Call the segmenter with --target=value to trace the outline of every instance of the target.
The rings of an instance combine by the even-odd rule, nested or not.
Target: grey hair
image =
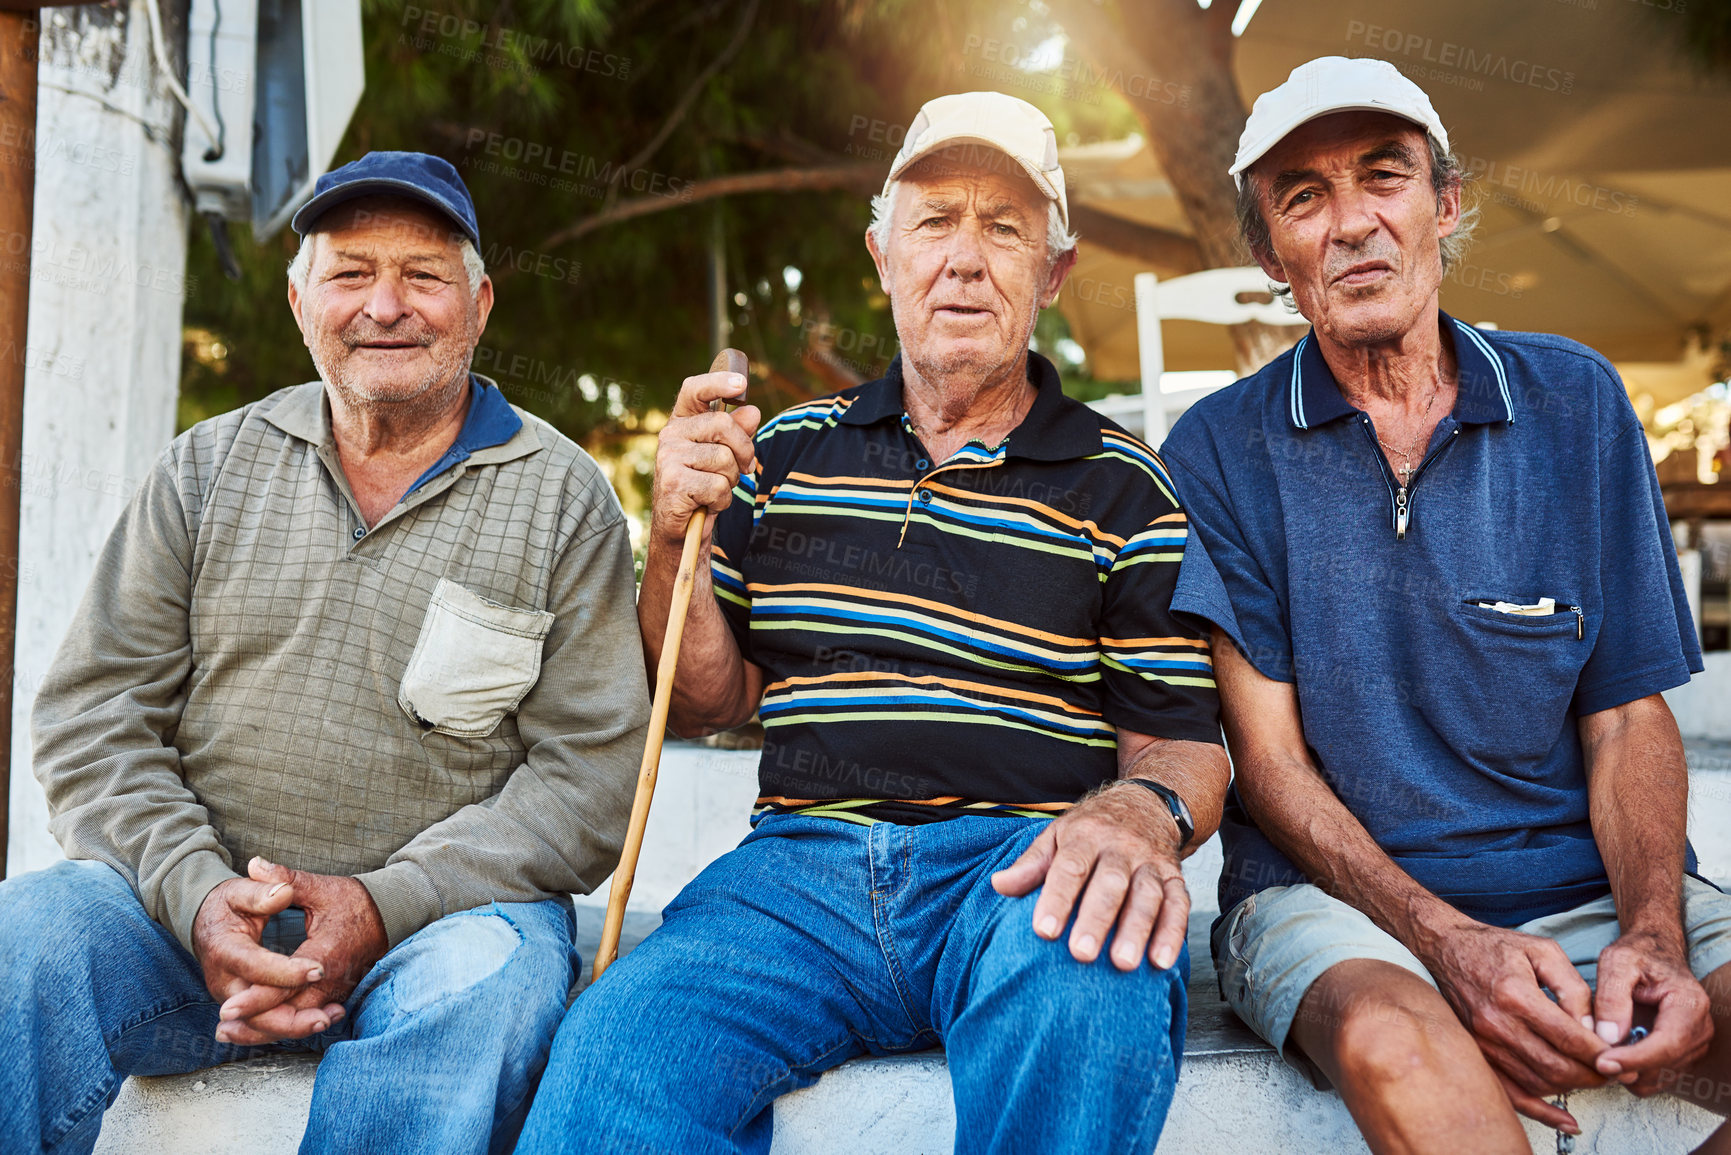
[[[1479,205],[1467,203],[1471,175],[1453,151],[1441,148],[1431,134],[1425,133],[1425,139],[1430,158],[1429,175],[1440,212],[1445,195],[1451,190],[1461,193],[1461,213],[1456,227],[1451,234],[1439,240],[1441,266],[1445,277],[1451,267],[1462,259],[1470,246],[1480,218]],[[1253,256],[1270,253],[1272,248],[1270,231],[1261,210],[1259,189],[1251,172],[1246,171],[1237,192],[1236,215],[1241,237]],[[1289,285],[1270,281],[1270,292],[1296,312]]]
[[[1078,234],[1065,226],[1056,201],[1048,201],[1048,213],[1046,237],[1048,270],[1055,266],[1062,257],[1076,248],[1079,240]],[[896,196],[903,182],[895,181],[883,192],[873,197],[871,202],[872,218],[868,231],[876,242],[880,251],[886,251],[893,217]]]
[[[313,242],[316,232],[309,232],[302,237],[299,247],[287,270],[288,279],[300,293],[304,293],[310,271]],[[466,237],[460,237],[459,250],[468,281],[470,294],[475,295],[486,272],[484,262],[472,242]]]

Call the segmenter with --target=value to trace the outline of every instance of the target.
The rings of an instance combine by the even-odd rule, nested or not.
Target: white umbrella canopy
[[[1445,283],[1442,307],[1468,321],[1559,333],[1587,343],[1619,363],[1644,363],[1645,390],[1661,405],[1708,385],[1723,366],[1688,350],[1692,339],[1710,348],[1731,331],[1731,82],[1699,77],[1680,54],[1679,0],[1351,0],[1264,0],[1238,46],[1234,69],[1246,106],[1304,60],[1330,54],[1387,58],[1425,88],[1475,180],[1481,216],[1476,241]],[[1138,366],[1130,279],[1149,265],[1089,245],[1084,233],[1083,256],[1059,304],[1097,377],[1134,380]],[[1073,200],[1121,217],[1181,232],[1189,230],[1147,147],[1137,139],[1062,151]],[[1233,356],[1223,331],[1172,322],[1165,329],[1169,368],[1230,368]]]

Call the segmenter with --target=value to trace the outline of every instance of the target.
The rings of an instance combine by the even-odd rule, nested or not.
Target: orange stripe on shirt
[[[1046,504],[1026,498],[986,494],[971,490],[959,489],[938,483],[930,483],[925,487],[959,498],[971,498],[981,503],[1018,506],[1037,511],[1054,520],[1104,542],[1122,547],[1128,540],[1103,530],[1092,520],[1083,521],[1066,515]]]
[[[1066,646],[1093,647],[1098,644],[1096,639],[1067,637],[1000,619],[963,610],[945,603],[898,593],[823,583],[799,583],[783,585],[751,583],[746,588],[753,597],[761,595],[773,596],[801,592],[827,593],[857,599],[875,599],[931,609],[962,619],[979,623],[1011,634],[1039,639]]]
[[[1070,713],[1093,718],[1102,717],[1098,711],[1087,710],[1056,697],[1008,687],[941,677],[934,675],[913,676],[887,672],[867,671],[851,671],[832,675],[812,676],[796,676],[774,683],[764,690],[766,696],[780,687],[790,687],[796,685],[829,685],[839,683],[885,680],[908,684],[933,685],[974,690],[994,698],[1009,698],[1049,705]]]
[[[1115,648],[1180,647],[1188,647],[1200,650],[1210,649],[1210,642],[1206,640],[1177,637],[1160,637],[1120,639],[1102,637],[1099,641],[1102,646],[1110,646]]]

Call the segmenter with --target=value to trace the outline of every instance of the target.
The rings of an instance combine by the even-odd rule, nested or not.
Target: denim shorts
[[[1412,953],[1360,911],[1310,884],[1266,888],[1240,902],[1214,928],[1212,944],[1223,996],[1234,1012],[1320,1090],[1331,1087],[1324,1074],[1295,1047],[1286,1045],[1302,999],[1312,985],[1331,967],[1353,959],[1381,960],[1407,969],[1435,987],[1435,981]],[[1532,920],[1513,929],[1557,941],[1589,985],[1595,984],[1597,957],[1619,934],[1613,899],[1608,896],[1566,911]],[[1731,962],[1731,896],[1695,878],[1684,877],[1684,926],[1691,970],[1699,979]]]

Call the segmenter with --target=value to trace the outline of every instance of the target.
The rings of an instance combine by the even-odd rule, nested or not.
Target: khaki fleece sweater
[[[595,887],[614,868],[628,817],[648,713],[628,539],[619,504],[593,460],[546,424],[518,410],[524,424],[506,443],[475,451],[424,484],[374,526],[365,527],[339,464],[323,385],[312,381],[194,426],[166,449],[111,535],[80,608],[39,693],[32,716],[35,771],[48,793],[52,831],[69,857],[105,861],[130,880],[146,910],[188,947],[201,900],[255,855],[312,872],[357,876],[377,903],[392,945],[442,916],[493,901],[530,901]]]

